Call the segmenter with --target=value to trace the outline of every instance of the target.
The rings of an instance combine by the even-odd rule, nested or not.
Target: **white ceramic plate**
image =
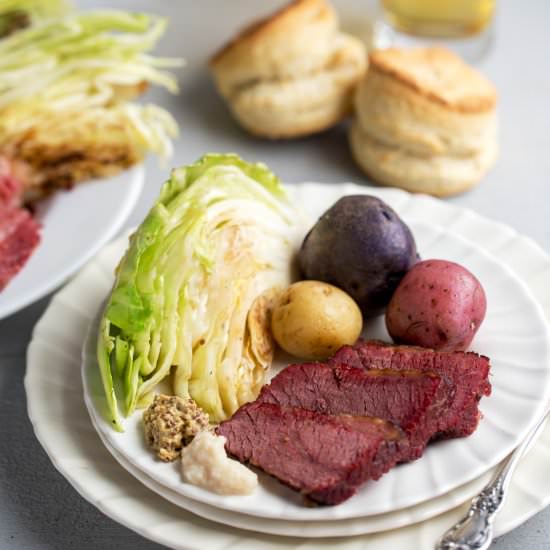
[[[41,242],[25,266],[0,294],[0,319],[9,315],[44,296],[62,283],[100,250],[110,240],[115,236],[132,211],[140,195],[144,180],[144,170],[141,165],[114,177],[85,183],[68,192],[60,192],[39,205],[37,216],[42,225]]]
[[[432,519],[411,526],[375,534],[322,541],[261,535],[211,523],[183,510],[150,491],[130,475],[124,472],[100,442],[91,424],[81,398],[82,385],[79,371],[81,348],[98,297],[84,293],[86,279],[104,277],[95,260],[55,297],[36,327],[28,350],[25,383],[29,415],[36,435],[56,467],[84,497],[112,518],[148,538],[171,547],[185,550],[220,549],[270,550],[295,548],[308,549],[327,548],[391,550],[403,548],[431,549],[438,536],[464,512],[464,505]],[[448,227],[465,237],[475,237],[476,243],[499,258],[524,280],[545,310],[546,319],[550,319],[550,257],[530,239],[520,236],[510,228],[482,217],[470,211],[427,197],[414,197],[397,190],[376,191],[385,200],[399,202],[402,213],[436,223],[446,223]],[[512,481],[508,498],[495,524],[495,532],[498,536],[516,527],[550,503],[550,476],[546,475],[548,457],[550,453],[550,426],[547,426],[536,445],[522,461]],[[334,193],[343,187],[346,193],[356,192],[356,186],[328,186],[327,193]]]
[[[91,378],[91,383],[85,384],[85,397],[89,409],[108,443],[131,464],[162,485],[189,498],[233,512],[267,518],[294,521],[322,521],[363,517],[408,507],[438,496],[474,479],[495,465],[515,447],[541,412],[550,395],[550,345],[544,314],[524,284],[505,266],[468,241],[437,225],[427,224],[405,216],[415,237],[422,258],[442,258],[458,262],[476,274],[485,289],[489,306],[486,318],[472,345],[473,349],[491,358],[493,391],[491,397],[480,401],[484,419],[471,437],[436,443],[428,447],[422,459],[393,469],[378,481],[365,484],[353,498],[337,506],[312,508],[304,506],[300,495],[285,487],[269,476],[261,475],[259,488],[253,495],[245,497],[220,496],[182,481],[179,463],[163,463],[157,460],[145,444],[140,410],[125,421],[125,433],[115,432],[108,422],[102,420],[106,406],[95,357],[96,334],[92,331],[88,354],[84,354],[83,373]],[[307,204],[307,211],[314,220],[335,201],[325,199],[325,186],[298,188],[296,200],[298,204]],[[112,284],[112,273],[126,246],[126,241],[121,239],[119,248],[97,259],[103,273],[102,281]],[[390,341],[381,317],[367,326],[365,337]],[[105,288],[103,282],[90,282],[87,291],[96,295],[98,304],[103,303]],[[276,362],[275,370],[285,364]]]
[[[488,481],[490,473],[483,475],[472,481],[440,496],[417,505],[392,512],[369,516],[366,522],[365,517],[318,521],[290,521],[254,516],[252,523],[250,516],[215,507],[189,498],[158,483],[123,457],[109,442],[102,427],[104,419],[95,409],[92,400],[100,407],[104,406],[103,393],[95,362],[96,330],[99,319],[99,314],[90,323],[85,340],[83,355],[89,368],[83,367],[82,371],[83,387],[86,405],[90,413],[91,420],[103,443],[120,464],[146,486],[171,502],[204,518],[227,525],[259,532],[278,535],[322,538],[340,536],[351,536],[376,532],[399,527],[421,521],[446,511],[476,494]],[[113,243],[98,256],[97,261],[104,257],[116,258],[117,243]],[[428,231],[432,238],[434,231],[439,232],[436,227],[419,224],[419,231]],[[278,484],[272,481],[275,490],[280,489]],[[87,397],[93,394],[97,396],[93,400]],[[119,240],[124,244],[124,239]]]
[[[293,548],[310,549],[338,547],[347,550],[393,550],[401,548],[431,549],[440,533],[458,519],[464,511],[463,505],[435,518],[411,526],[372,535],[333,539],[324,541],[262,535],[212,523],[183,510],[152,492],[123,470],[100,442],[91,424],[82,399],[82,386],[79,371],[81,348],[97,298],[84,292],[86,279],[104,277],[96,262],[92,263],[56,296],[35,328],[29,349],[25,382],[29,415],[36,435],[54,464],[82,496],[112,518],[147,538],[174,548],[185,550],[220,549],[269,550]],[[518,235],[514,230],[448,203],[421,196],[412,197],[403,191],[376,189],[382,198],[401,204],[400,211],[408,215],[436,223],[444,223],[462,236],[474,238],[477,244],[500,259],[525,281],[545,310],[546,318],[550,321],[550,257],[531,240]],[[498,536],[516,527],[550,503],[550,478],[547,474],[547,462],[550,455],[550,424],[545,429],[537,443],[522,461],[512,481],[508,498],[495,524],[495,532]],[[347,194],[363,188],[339,185],[326,188],[335,195],[343,187]]]

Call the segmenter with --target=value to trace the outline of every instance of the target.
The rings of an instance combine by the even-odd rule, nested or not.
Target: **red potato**
[[[395,342],[416,345],[443,351],[465,350],[470,344],[485,316],[486,310],[486,295],[480,283],[472,273],[460,265],[453,262],[441,260],[425,260],[414,265],[402,280],[392,297],[386,312],[386,324],[388,331]]]

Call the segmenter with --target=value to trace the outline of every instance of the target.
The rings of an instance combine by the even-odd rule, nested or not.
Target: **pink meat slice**
[[[23,186],[19,178],[15,177],[13,164],[6,157],[0,156],[0,293],[11,280],[24,266],[40,241],[40,226],[28,210],[21,208],[23,192]]]
[[[395,464],[397,455],[395,447],[403,437],[402,432],[390,423],[379,419],[342,415],[329,415],[294,407],[284,407],[271,403],[254,402],[238,410],[230,420],[222,423],[218,428],[218,433],[226,437],[226,450],[241,461],[258,467],[318,504],[337,504],[352,496],[360,485],[370,479],[377,479]]]
[[[0,292],[4,289],[13,277],[21,270],[40,242],[40,225],[31,215],[28,211],[20,208],[10,207],[0,207]]]
[[[298,407],[326,414],[344,414],[382,418],[399,426],[407,435],[406,445],[401,445],[400,462],[416,459],[421,455],[429,440],[433,438],[438,429],[438,418],[445,414],[446,409],[452,400],[452,394],[445,388],[446,381],[432,373],[411,370],[398,372],[391,370],[368,370],[341,365],[331,365],[319,363],[303,363],[289,366],[272,379],[271,383],[263,387],[257,401],[277,404],[284,407]]]
[[[15,207],[21,205],[23,192],[23,186],[20,181],[13,175],[12,165],[9,160],[4,157],[0,156],[0,206]]]
[[[442,438],[463,437],[472,434],[477,427],[481,416],[478,406],[481,397],[491,395],[491,385],[489,381],[490,362],[487,357],[471,352],[438,352],[424,348],[409,346],[397,346],[374,340],[340,348],[328,363],[333,366],[347,365],[354,368],[369,370],[392,370],[398,372],[409,370],[436,373],[447,380],[447,389],[443,385],[440,390],[442,399],[452,390],[452,402],[448,403],[444,414],[439,415],[436,430],[438,436]]]

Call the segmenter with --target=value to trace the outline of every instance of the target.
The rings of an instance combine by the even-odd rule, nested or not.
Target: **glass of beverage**
[[[381,0],[382,17],[375,26],[373,39],[375,47],[403,46],[439,43],[446,46],[471,61],[478,59],[484,54],[490,43],[492,22],[495,10],[495,0]]]

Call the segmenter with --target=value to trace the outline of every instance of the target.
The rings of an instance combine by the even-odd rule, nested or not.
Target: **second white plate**
[[[140,195],[144,181],[144,166],[137,166],[112,177],[83,183],[70,191],[58,193],[38,205],[36,216],[42,225],[41,242],[27,263],[0,294],[0,319],[9,315],[39,299],[54,289],[83,265],[117,234],[132,211]]]

